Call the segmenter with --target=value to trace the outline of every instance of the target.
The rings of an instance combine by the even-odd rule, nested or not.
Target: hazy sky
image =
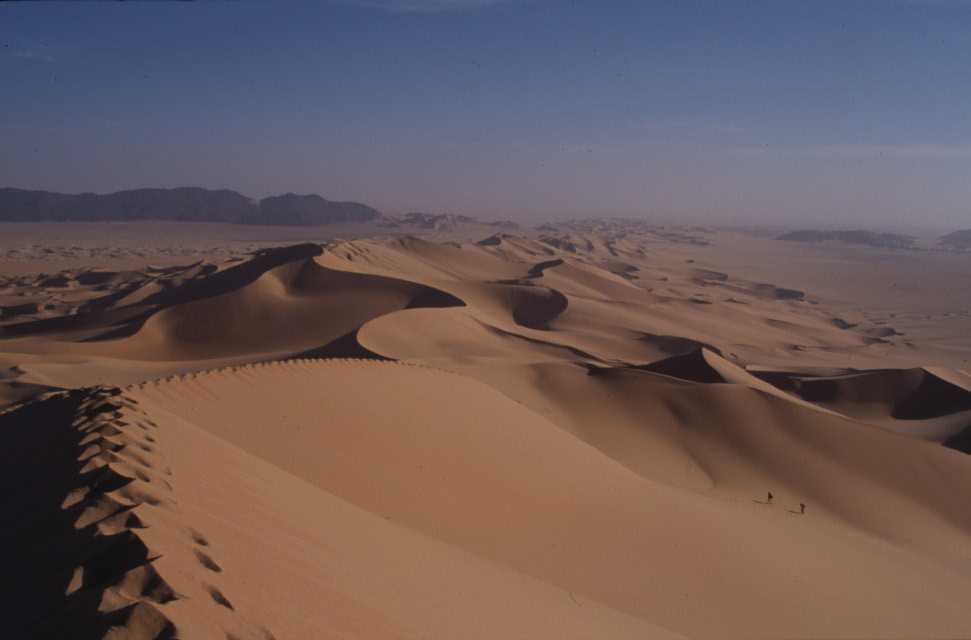
[[[104,4],[0,3],[0,185],[74,192],[185,185],[232,188],[255,197],[289,191],[363,201],[390,212],[418,209],[528,219],[604,214],[725,223],[761,222],[971,227],[971,0],[695,2],[516,0],[346,0],[311,4]]]

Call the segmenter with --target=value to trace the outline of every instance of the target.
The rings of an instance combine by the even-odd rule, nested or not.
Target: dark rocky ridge
[[[951,232],[941,237],[938,242],[945,248],[953,250],[971,250],[971,229]]]
[[[257,201],[230,190],[212,190],[194,187],[168,189],[146,188],[103,194],[86,193],[73,194],[5,188],[0,188],[0,222],[80,221],[131,221],[162,220],[277,225],[312,225],[371,221],[382,215],[376,210],[361,203],[329,201],[318,195],[298,195],[290,193]]]
[[[915,238],[906,235],[859,230],[833,231],[800,230],[786,233],[778,237],[779,240],[798,242],[835,242],[883,248],[900,249],[908,249],[915,248]]]

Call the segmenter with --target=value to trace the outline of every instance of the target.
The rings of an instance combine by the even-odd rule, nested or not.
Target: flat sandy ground
[[[0,426],[2,430],[6,626],[9,637],[211,638],[963,638],[971,631],[971,255],[795,244],[733,232],[620,224],[503,234],[472,227],[424,235],[377,235],[365,228],[278,228],[154,224],[4,225],[0,238]]]

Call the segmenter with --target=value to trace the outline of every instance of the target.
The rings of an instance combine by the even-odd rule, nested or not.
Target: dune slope
[[[969,588],[969,559],[961,548],[971,526],[963,500],[933,497],[938,475],[916,459],[900,481],[900,467],[910,440],[863,426],[817,424],[817,413],[765,395],[765,408],[742,387],[726,386],[715,412],[735,407],[728,423],[740,431],[720,445],[717,434],[697,434],[709,449],[696,449],[717,485],[732,489],[705,495],[655,482],[519,404],[468,377],[400,364],[328,360],[248,367],[146,385],[133,396],[173,414],[331,494],[411,530],[637,618],[688,635],[709,635],[729,629],[739,634],[778,635],[886,634],[904,629],[926,632],[929,624],[942,633],[967,633],[962,594]],[[927,444],[924,454],[945,473],[969,480],[961,455]],[[841,427],[854,449],[835,460],[814,453],[835,440]],[[955,596],[929,599],[913,581],[915,574],[943,585]],[[759,485],[777,488],[779,503],[765,506],[754,501]],[[749,610],[756,593],[768,610],[760,616]],[[274,403],[265,403],[246,389],[272,392]],[[806,414],[797,428],[782,429],[794,419],[793,411]],[[810,501],[812,511],[797,516],[799,499]],[[888,612],[902,598],[920,605]],[[881,462],[874,467],[867,447],[880,449]],[[781,454],[810,466],[787,474],[793,463]],[[681,427],[696,431],[702,425],[689,419]],[[773,421],[750,431],[753,419]],[[369,400],[380,389],[381,403]]]
[[[4,489],[31,474],[44,474],[47,481],[17,494],[18,519],[4,529],[4,540],[20,550],[4,577],[16,637],[206,638],[343,637],[395,638],[428,637],[528,637],[550,633],[559,637],[678,638],[675,633],[401,526],[381,513],[362,510],[329,491],[270,464],[176,416],[151,397],[161,390],[193,397],[197,389],[187,380],[135,389],[102,388],[55,394],[0,416],[0,425],[10,436],[4,452]],[[45,429],[17,429],[27,421],[43,421]],[[211,375],[240,381],[237,371]],[[300,363],[284,366],[299,376]]]

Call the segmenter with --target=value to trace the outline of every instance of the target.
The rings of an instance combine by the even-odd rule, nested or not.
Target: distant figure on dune
[[[803,515],[805,514],[806,507],[805,503],[800,503],[800,514]]]
[[[770,492],[767,493],[767,504],[771,504],[774,496],[773,495],[770,490]]]

